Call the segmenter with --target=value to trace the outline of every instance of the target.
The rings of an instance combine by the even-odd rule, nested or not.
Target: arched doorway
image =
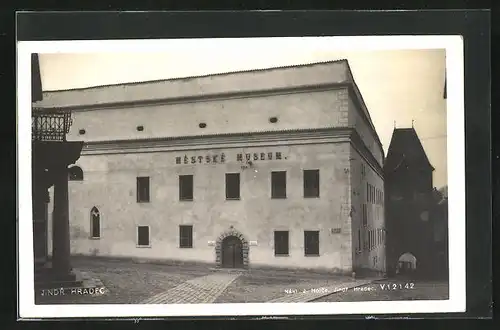
[[[243,268],[243,246],[242,242],[238,237],[234,236],[227,236],[222,240],[221,247],[221,266],[225,268]]]
[[[407,274],[411,274],[415,272],[417,267],[417,260],[415,256],[411,253],[408,252],[401,255],[398,260],[397,271],[397,273],[403,275]]]
[[[219,235],[215,243],[215,259],[217,267],[246,268],[249,266],[249,244],[244,235],[232,226],[231,226]]]

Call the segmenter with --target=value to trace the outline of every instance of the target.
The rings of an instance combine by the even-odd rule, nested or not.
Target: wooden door
[[[229,236],[223,240],[222,245],[222,267],[229,268],[242,268],[243,264],[242,244],[240,239],[233,236]]]

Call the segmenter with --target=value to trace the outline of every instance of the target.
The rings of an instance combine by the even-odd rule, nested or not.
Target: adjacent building
[[[85,140],[85,145],[76,166],[71,167],[69,189],[71,250],[73,254],[202,262],[222,267],[257,267],[262,266],[327,269],[333,272],[348,273],[366,270],[385,272],[385,239],[383,149],[365,104],[346,60],[331,62],[156,81],[47,92],[37,106],[44,109],[61,108],[72,110],[74,120],[67,140]]]
[[[448,254],[448,229],[447,198],[433,187],[433,175],[434,169],[427,156],[415,129],[411,128],[395,128],[392,137],[384,167],[385,185],[387,197],[386,204],[386,226],[388,233],[387,246],[387,266],[390,273],[408,270],[414,271],[423,276],[447,276]]]

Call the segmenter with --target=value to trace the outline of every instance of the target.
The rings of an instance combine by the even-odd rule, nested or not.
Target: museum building
[[[365,269],[385,272],[385,243],[383,149],[360,92],[355,83],[347,59],[329,62],[145,82],[46,92],[36,106],[42,109],[67,109],[72,111],[73,124],[67,138],[85,142],[80,159],[69,170],[69,209],[71,254],[202,262],[219,267],[240,268],[266,266],[293,268],[325,269],[335,272],[348,273]],[[50,211],[48,217],[48,249],[51,245]]]

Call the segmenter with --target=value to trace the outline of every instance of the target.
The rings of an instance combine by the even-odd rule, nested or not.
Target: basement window
[[[270,117],[269,120],[270,123],[277,123],[278,119],[277,117]]]
[[[274,234],[274,242],[275,256],[288,256],[289,254],[289,232],[287,231],[275,231]]]
[[[205,123],[200,123],[199,126],[200,128],[204,128],[208,125]]]
[[[193,246],[193,226],[191,225],[183,225],[179,226],[179,247],[182,248],[192,248]]]
[[[150,231],[149,226],[138,226],[137,229],[137,245],[140,247],[146,247],[150,246]]]
[[[305,255],[308,256],[319,256],[319,231],[304,231],[304,241]]]
[[[84,129],[80,129],[79,132],[80,135],[84,135],[86,132],[86,130]]]
[[[142,126],[137,126],[137,131],[143,131],[144,130],[144,126],[140,125]]]

